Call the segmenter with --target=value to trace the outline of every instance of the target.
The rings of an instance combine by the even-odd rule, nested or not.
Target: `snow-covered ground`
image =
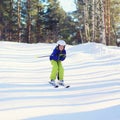
[[[65,83],[71,85],[71,87],[67,89],[62,87],[54,88],[48,84],[50,72],[51,72],[51,65],[48,57],[41,57],[50,54],[55,46],[55,44],[45,44],[41,43],[37,44],[31,44],[8,42],[0,42],[0,120],[120,120],[120,48],[111,46],[108,47],[104,45],[100,44],[92,43],[88,43],[80,45],[72,46],[66,45],[67,54],[67,58],[63,63],[65,71]]]

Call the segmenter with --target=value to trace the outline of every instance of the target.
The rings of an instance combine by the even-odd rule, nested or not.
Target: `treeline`
[[[61,8],[59,2],[56,0],[47,0],[49,1],[39,0],[0,0],[0,40],[13,41],[30,43],[47,42],[55,42],[57,39],[62,38],[67,40],[69,44],[71,42],[75,39],[75,32],[76,32],[75,28],[75,24],[72,19],[72,17],[68,16],[65,11]]]
[[[93,12],[93,5],[92,0],[86,0],[86,2],[83,1],[85,0],[76,0],[75,5],[76,3],[76,11],[75,11],[71,13],[66,13],[60,6],[60,4],[58,0],[0,0],[0,40],[5,41],[12,41],[30,43],[47,42],[52,43],[50,42],[55,42],[59,39],[65,39],[67,43],[72,44],[76,44],[83,43],[89,41],[102,42],[101,39],[101,31],[103,31],[99,26],[100,26],[99,22],[101,21],[101,17],[100,19],[102,9],[101,10],[97,8],[100,8],[101,4],[100,4],[95,8],[99,11]],[[110,39],[109,44],[115,44],[116,38],[116,24],[120,19],[119,10],[119,6],[120,0],[116,3],[115,0],[112,0],[111,5],[112,5],[110,9],[112,10],[111,15],[111,23]],[[93,21],[93,17],[92,17],[95,12],[97,21]],[[98,27],[96,27],[93,32],[93,24]],[[95,2],[94,6],[99,3],[100,2]],[[106,27],[104,26],[102,25],[102,27]],[[96,0],[99,1],[101,0]]]

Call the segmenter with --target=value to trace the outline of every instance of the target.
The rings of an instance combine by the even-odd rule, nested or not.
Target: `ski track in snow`
[[[49,55],[52,51],[56,44],[45,44],[41,43],[37,44],[30,44],[7,42],[0,42],[0,96],[0,119],[3,120],[69,120],[120,120],[120,48],[116,47],[107,47],[103,45],[94,43],[87,43],[82,45],[72,46],[67,46],[67,58],[63,63],[65,70],[65,82],[71,86],[71,87],[67,89],[62,87],[55,88],[48,84],[51,67],[50,62],[48,57],[38,58],[40,56]]]

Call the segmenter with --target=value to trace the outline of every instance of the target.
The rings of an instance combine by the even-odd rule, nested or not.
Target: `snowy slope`
[[[80,45],[66,47],[67,53],[67,59],[63,63],[65,70],[65,82],[72,86],[68,89],[62,87],[54,88],[48,84],[51,67],[48,57],[38,58],[40,56],[49,55],[52,51],[56,44],[45,44],[41,43],[37,44],[29,44],[9,42],[0,42],[0,105],[0,120],[120,120],[120,48],[111,46],[108,47],[104,45],[100,44],[92,43],[88,43]]]

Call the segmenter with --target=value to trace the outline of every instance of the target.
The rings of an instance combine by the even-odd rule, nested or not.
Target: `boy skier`
[[[59,81],[59,85],[60,83],[61,85],[64,84],[64,80],[63,82],[64,78],[64,67],[63,69],[62,62],[60,61],[64,61],[66,57],[66,52],[65,48],[66,44],[64,40],[58,40],[57,45],[50,56],[50,59],[52,67],[51,75],[50,76],[51,84],[55,85],[55,84],[56,75]]]

